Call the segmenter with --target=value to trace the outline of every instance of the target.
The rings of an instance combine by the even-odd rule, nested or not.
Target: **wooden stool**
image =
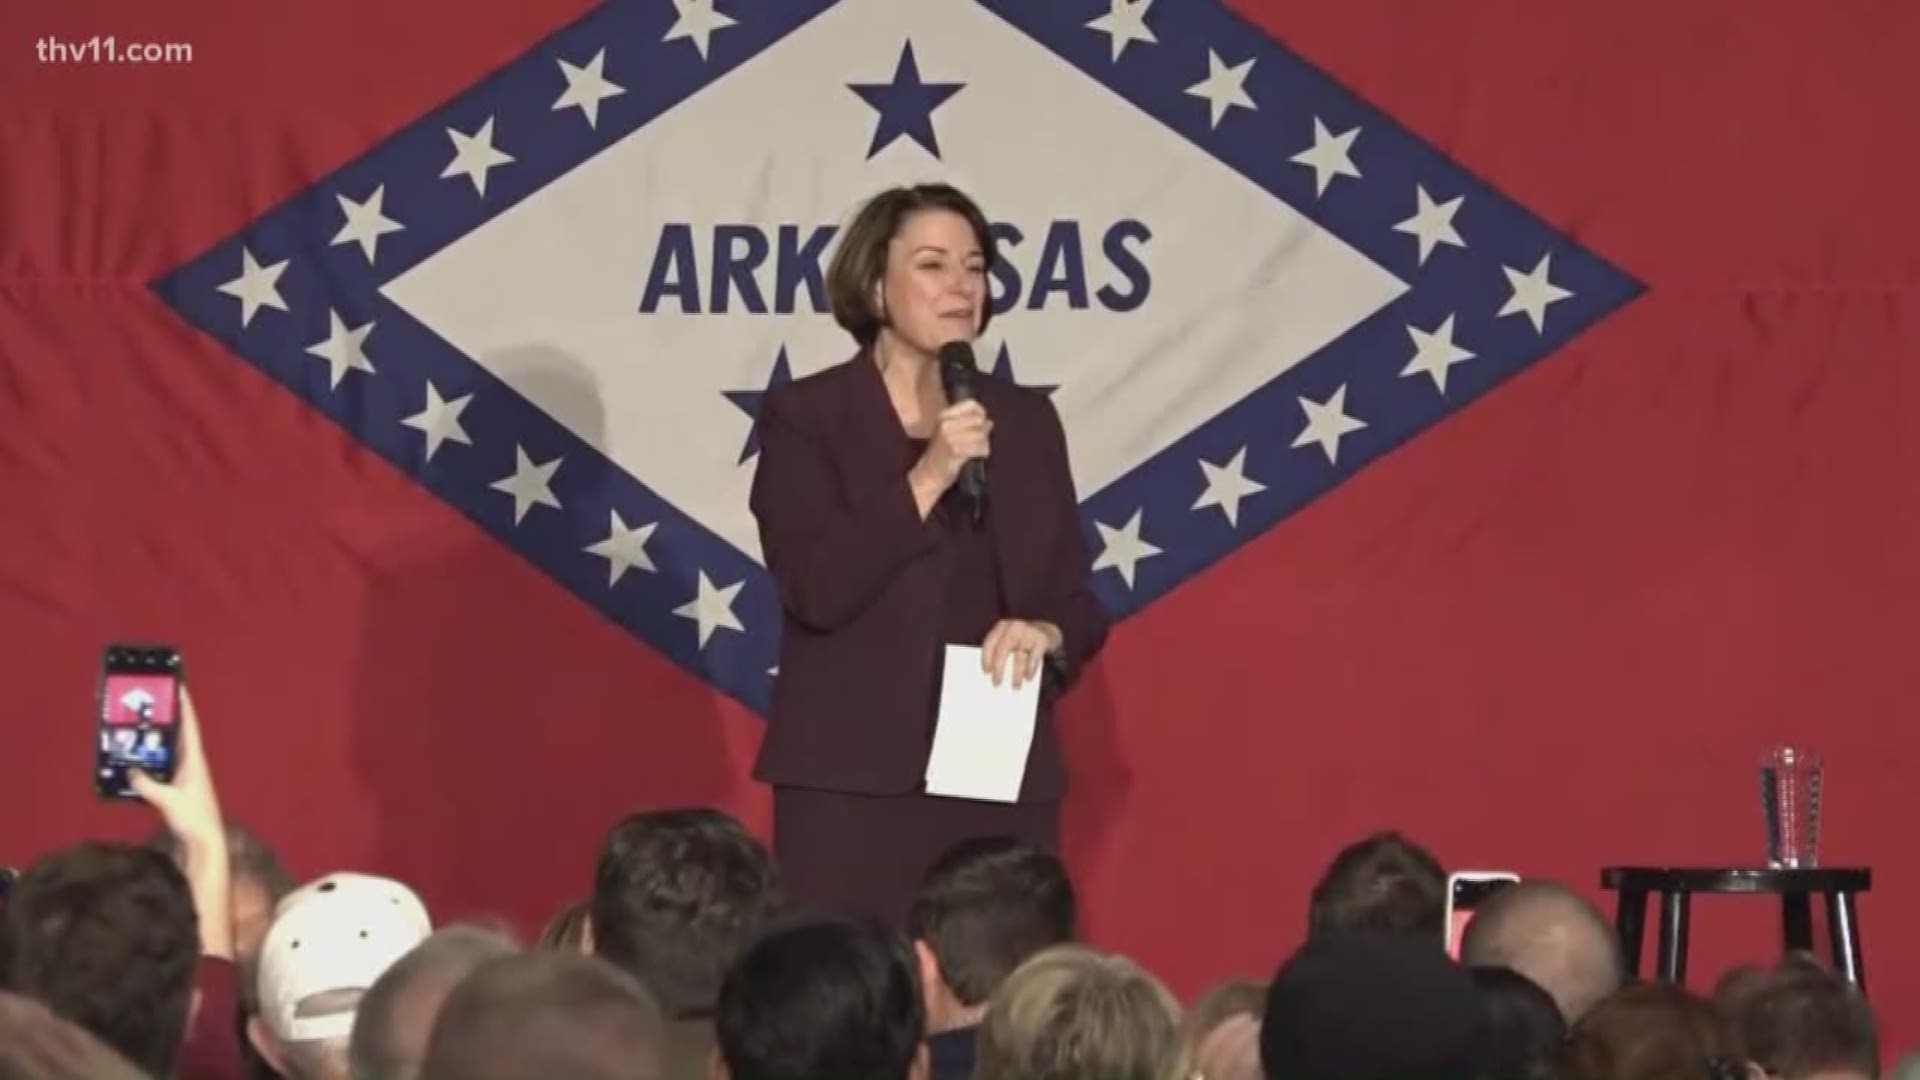
[[[1658,978],[1682,983],[1686,971],[1691,894],[1725,894],[1775,894],[1780,897],[1784,946],[1788,950],[1813,950],[1811,895],[1820,893],[1825,903],[1833,965],[1845,979],[1865,993],[1863,957],[1854,896],[1871,888],[1871,869],[1859,867],[1788,869],[1608,867],[1602,870],[1601,885],[1618,893],[1616,925],[1631,975],[1639,975],[1647,899],[1652,892],[1662,896],[1658,952]]]

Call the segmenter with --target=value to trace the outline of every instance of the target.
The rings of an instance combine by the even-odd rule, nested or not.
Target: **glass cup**
[[[1815,750],[1802,746],[1775,746],[1766,751],[1759,766],[1760,795],[1765,829],[1768,867],[1776,869],[1810,868],[1818,865],[1820,817],[1823,773],[1821,755]]]

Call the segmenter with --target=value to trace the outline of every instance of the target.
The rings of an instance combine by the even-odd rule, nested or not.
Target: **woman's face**
[[[903,343],[931,357],[945,344],[955,341],[972,341],[978,334],[987,297],[986,258],[967,218],[946,210],[924,210],[907,215],[889,245],[880,303],[887,329]]]

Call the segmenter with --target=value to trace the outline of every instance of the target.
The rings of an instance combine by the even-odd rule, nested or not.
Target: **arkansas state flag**
[[[778,610],[744,498],[758,458],[757,403],[768,389],[847,359],[852,346],[826,313],[822,271],[857,200],[892,183],[948,179],[981,199],[1002,249],[982,367],[1047,394],[1066,423],[1097,589],[1118,622],[1108,650],[1060,715],[1071,777],[1067,840],[1092,942],[1136,955],[1185,994],[1230,975],[1265,977],[1302,934],[1308,889],[1336,849],[1372,829],[1401,828],[1453,866],[1567,880],[1610,910],[1603,866],[1755,866],[1766,859],[1756,764],[1770,744],[1807,744],[1825,760],[1820,861],[1874,872],[1860,911],[1869,990],[1897,1049],[1920,985],[1900,961],[1917,944],[1898,903],[1920,873],[1900,826],[1912,704],[1919,699],[1914,345],[1920,242],[1910,203],[1920,17],[1906,5],[1213,3],[1202,0],[652,0],[300,5],[27,1],[0,15],[0,616],[13,764],[0,858],[17,865],[80,835],[141,836],[152,814],[92,797],[90,747],[100,651],[110,641],[168,642],[182,651],[227,812],[278,846],[303,876],[352,867],[412,882],[441,919],[498,912],[528,930],[585,890],[600,833],[638,807],[711,802],[765,829],[768,794],[748,777],[777,670]],[[1774,901],[1744,896],[1695,903],[1689,982],[1779,950]]]

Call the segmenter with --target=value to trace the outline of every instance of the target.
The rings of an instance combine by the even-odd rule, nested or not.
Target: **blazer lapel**
[[[842,418],[848,426],[843,437],[834,441],[843,453],[842,467],[847,475],[871,480],[878,473],[898,470],[911,451],[911,443],[899,420],[877,366],[867,351],[863,350],[847,362],[845,374],[847,381],[846,408]]]

